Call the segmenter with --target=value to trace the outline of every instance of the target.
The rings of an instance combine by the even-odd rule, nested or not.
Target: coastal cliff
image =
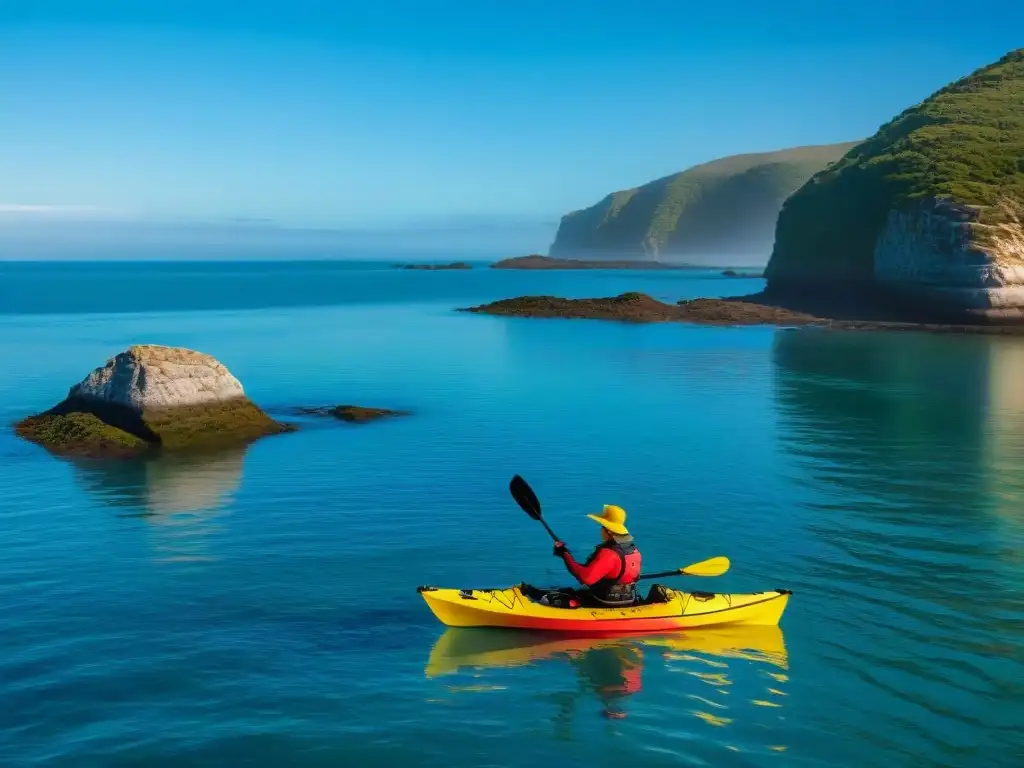
[[[1020,214],[1024,193],[1024,48],[945,87],[880,128],[876,134],[847,153],[839,162],[815,175],[786,201],[778,217],[774,249],[765,274],[768,294],[797,296],[828,291],[837,294],[866,288],[877,295],[921,309],[998,323],[1024,318],[1024,233]]]
[[[18,435],[57,454],[96,457],[131,457],[159,451],[184,451],[245,444],[263,436],[288,431],[293,428],[272,419],[246,397],[240,382],[219,361],[208,355],[189,349],[152,345],[135,345],[116,355],[69,389],[67,397],[48,411],[25,419],[14,425]]]
[[[854,143],[799,147],[773,152],[736,155],[711,161],[632,189],[612,193],[593,206],[567,214],[562,219],[549,254],[554,257],[588,257],[654,259],[675,256],[721,257],[735,264],[735,257],[751,256],[761,264],[770,249],[777,215],[784,200],[817,172],[841,158]]]

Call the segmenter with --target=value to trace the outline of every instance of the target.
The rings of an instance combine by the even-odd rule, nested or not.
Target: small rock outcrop
[[[100,457],[131,457],[158,451],[190,451],[244,444],[267,435],[290,431],[293,427],[273,420],[246,397],[241,384],[220,362],[208,355],[190,349],[153,345],[134,345],[97,368],[70,389],[66,398],[49,410],[16,423],[17,434],[58,454]]]
[[[366,407],[354,405],[337,405],[333,406],[302,407],[297,408],[296,412],[302,415],[321,416],[330,417],[352,423],[365,423],[388,417],[411,415],[408,411]]]

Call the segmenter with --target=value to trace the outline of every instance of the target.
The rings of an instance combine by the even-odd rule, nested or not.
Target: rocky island
[[[709,258],[722,266],[736,265],[738,257],[755,255],[762,265],[772,242],[776,219],[785,199],[819,171],[841,158],[856,142],[790,148],[772,152],[742,154],[717,159],[631,189],[614,192],[592,206],[563,216],[549,252],[553,258],[600,258],[657,259],[668,256]]]
[[[443,264],[416,263],[404,264],[396,264],[396,268],[411,270],[438,271],[453,270],[468,270],[472,269],[472,265],[462,261]]]
[[[939,317],[924,321],[920,315],[883,305],[871,305],[855,296],[843,303],[828,297],[818,302],[802,301],[791,303],[766,299],[763,294],[719,299],[700,298],[669,304],[642,293],[630,292],[611,297],[572,299],[549,296],[525,296],[457,310],[464,312],[512,317],[606,320],[629,323],[675,322],[715,326],[738,326],[769,325],[793,327],[812,326],[851,330],[919,330],[924,331],[1024,335],[1024,325],[996,325],[952,323]]]
[[[502,300],[481,306],[466,308],[461,311],[502,316],[522,317],[608,320],[637,323],[666,322],[686,322],[713,325],[746,325],[769,324],[804,325],[829,323],[825,318],[781,307],[771,307],[743,299],[695,299],[672,304],[659,301],[644,293],[632,292],[612,297],[580,299],[567,299],[551,296],[533,296]]]
[[[701,299],[670,305],[636,293],[607,298],[571,300],[540,296],[504,300],[465,311],[500,315],[610,319],[635,322],[676,321],[718,325],[771,324],[1024,334],[1024,86],[1024,48],[945,87],[881,127],[877,133],[810,178],[786,200],[778,216],[774,248],[764,275],[768,284],[761,294],[720,299]]]
[[[297,408],[296,413],[302,415],[330,417],[351,423],[366,423],[390,417],[411,415],[409,411],[351,405],[337,405],[333,406],[309,406]]]
[[[15,426],[16,434],[61,455],[128,458],[163,451],[183,452],[242,445],[268,435],[291,431],[295,427],[275,421],[247,398],[239,381],[219,361],[208,355],[190,349],[153,345],[135,345],[111,358],[70,389],[65,399],[45,412],[19,421]]]
[[[567,258],[558,258],[537,254],[503,259],[491,265],[492,269],[542,270],[621,269],[625,270],[640,269],[666,270],[679,269],[693,269],[693,265],[652,260],[571,259]]]

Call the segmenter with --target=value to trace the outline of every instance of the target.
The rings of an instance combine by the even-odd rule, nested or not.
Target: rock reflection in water
[[[547,664],[563,664],[571,668],[577,681],[576,690],[553,691],[545,697],[554,704],[553,720],[558,738],[570,739],[577,702],[590,696],[598,699],[603,717],[619,720],[628,716],[631,701],[640,701],[644,690],[671,686],[689,701],[688,714],[716,727],[751,718],[762,708],[777,711],[783,707],[788,666],[788,655],[780,627],[738,627],[673,634],[611,638],[564,638],[498,629],[447,628],[434,645],[425,669],[426,677],[460,676],[472,679],[471,685],[448,684],[451,693],[503,690],[510,670]],[[745,697],[731,701],[723,695],[742,677]],[[687,674],[693,683],[670,682],[663,673]],[[784,745],[770,744],[768,750],[783,751]],[[659,691],[654,698],[661,698],[665,691]],[[750,677],[756,678],[752,689]]]
[[[218,522],[240,484],[246,449],[240,448],[193,456],[169,455],[139,461],[74,461],[77,477],[88,491],[122,512],[122,517],[135,517],[145,520],[150,527],[155,556],[161,561],[210,560],[209,537],[219,529]]]
[[[806,537],[793,557],[788,583],[804,598],[824,632],[807,662],[857,671],[841,683],[813,681],[820,693],[846,701],[844,709],[820,709],[818,728],[848,732],[852,759],[867,763],[882,743],[895,753],[914,756],[915,763],[993,765],[1018,748],[1021,718],[1020,690],[1019,640],[1022,615],[1021,506],[1024,490],[1019,468],[1024,456],[1024,346],[1020,339],[966,338],[918,335],[800,331],[777,333],[773,349],[780,447],[789,481],[804,492],[797,514]],[[977,742],[977,728],[984,727],[985,741]],[[878,711],[894,713],[880,723]]]

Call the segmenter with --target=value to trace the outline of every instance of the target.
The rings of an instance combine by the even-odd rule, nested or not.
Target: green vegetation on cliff
[[[953,202],[978,207],[982,223],[997,221],[1001,199],[1024,200],[1024,49],[1019,49],[945,87],[881,127],[876,134],[847,153],[839,162],[815,175],[786,201],[778,217],[774,250],[766,274],[770,288],[804,283],[850,280],[871,280],[875,245],[891,210],[898,210],[926,198],[950,198]]]
[[[816,173],[841,157],[854,143],[799,147],[774,152],[736,155],[715,160],[629,190],[615,192],[593,206],[563,216],[550,255],[559,257],[598,256],[626,258],[654,258],[673,255],[694,256],[757,256],[761,262],[770,250],[777,214],[784,200]]]

